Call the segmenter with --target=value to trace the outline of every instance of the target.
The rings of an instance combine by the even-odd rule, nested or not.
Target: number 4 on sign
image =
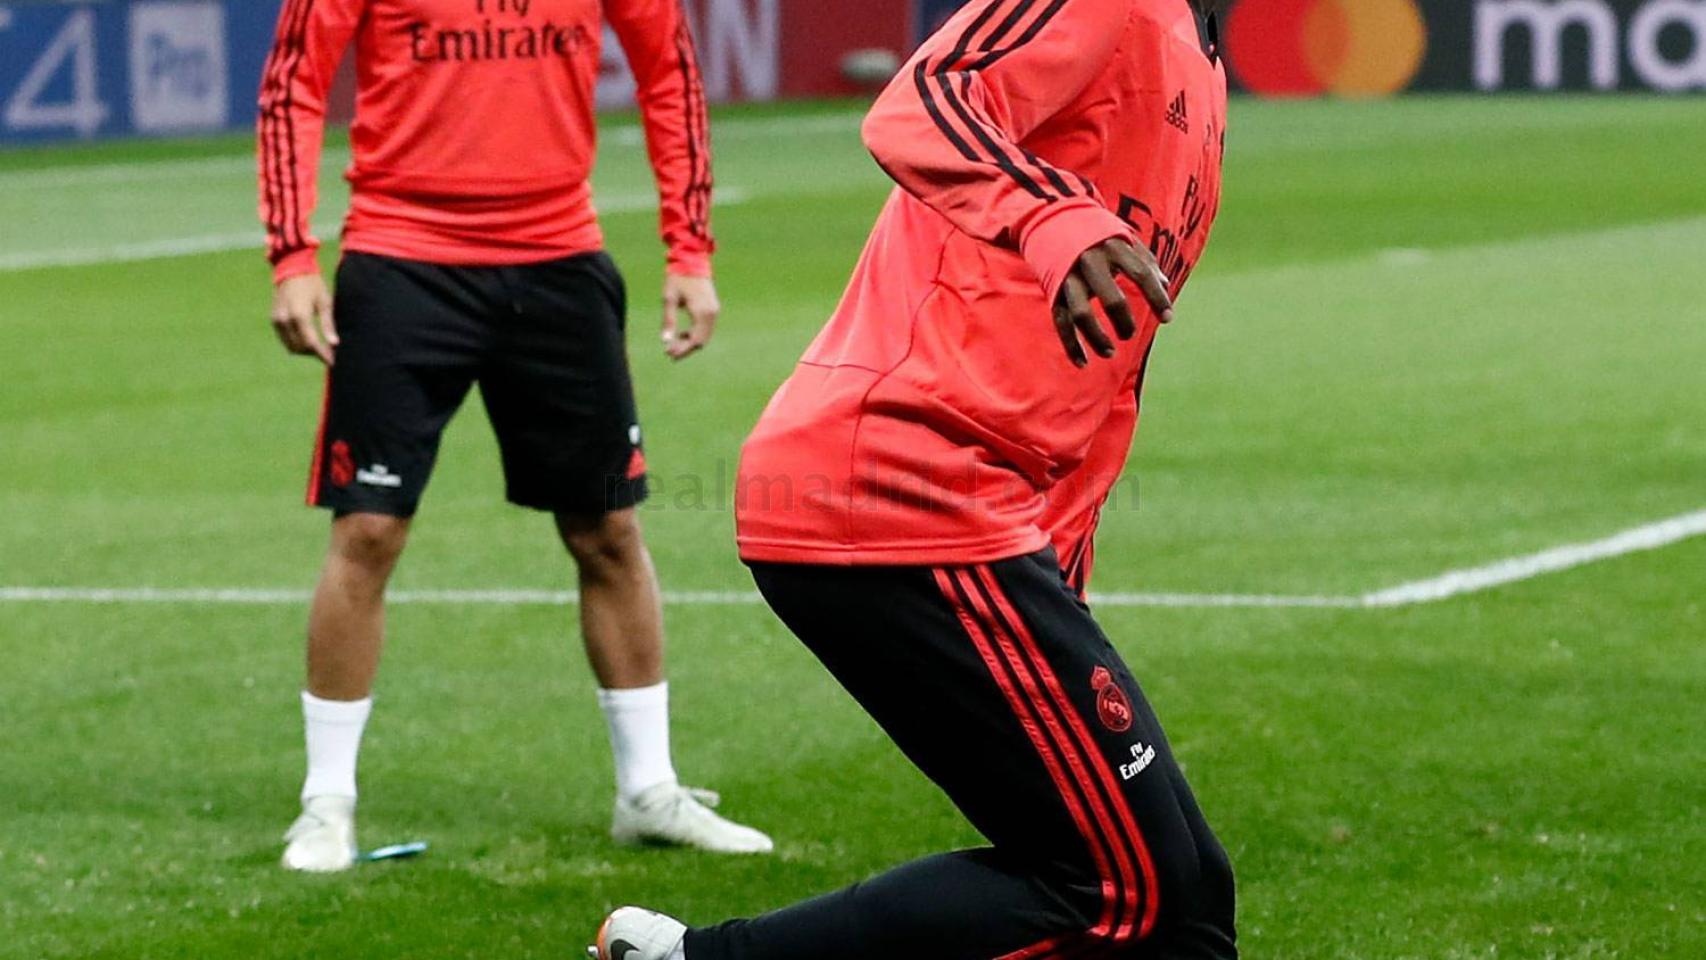
[[[70,13],[64,25],[30,68],[5,106],[4,121],[12,130],[31,131],[71,128],[83,136],[92,136],[106,120],[108,109],[99,99],[94,11],[85,9]],[[69,64],[72,96],[62,102],[44,102],[43,97],[50,83]],[[11,11],[0,7],[0,29],[9,25]]]

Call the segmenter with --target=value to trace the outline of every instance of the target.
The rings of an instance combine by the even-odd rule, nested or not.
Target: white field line
[[[137,262],[205,254],[260,249],[265,245],[264,236],[258,227],[250,231],[208,234],[108,245],[0,254],[0,273],[57,268]],[[655,210],[658,202],[655,196],[618,194],[596,200],[600,214],[617,215]],[[751,199],[751,192],[737,188],[718,188],[715,198],[716,207],[737,206]],[[322,237],[335,234],[338,229],[337,224],[315,224],[314,231]]]
[[[1,587],[0,603],[55,603],[100,605],[143,604],[269,606],[306,604],[312,596],[308,590],[231,588],[224,589]],[[1153,593],[1113,593],[1092,596],[1097,606],[1118,607],[1224,608],[1251,607],[1290,608],[1354,608],[1361,605],[1356,597],[1267,596],[1261,595]],[[396,590],[386,596],[389,604],[407,606],[567,606],[579,602],[576,592],[521,589],[490,589],[482,590]],[[664,591],[664,603],[674,606],[742,606],[762,604],[762,597],[751,591]]]
[[[1253,608],[1287,608],[1348,609],[1360,606],[1359,598],[1352,596],[1306,595],[1227,594],[1092,592],[1090,600],[1094,606],[1103,607],[1200,609]]]
[[[0,190],[38,191],[42,189],[87,187],[226,175],[255,176],[258,161],[252,155],[240,154],[188,159],[121,162],[0,172]],[[763,140],[783,136],[822,135],[857,131],[864,115],[854,112],[838,112],[804,117],[784,117],[723,120],[712,125],[713,141]],[[604,146],[641,147],[645,143],[643,127],[627,124],[606,129],[600,136]],[[349,162],[348,148],[336,147],[324,150],[322,168],[340,168]]]
[[[311,591],[299,589],[201,588],[178,589],[142,588],[60,588],[14,587],[0,589],[0,603],[155,604],[270,606],[304,604],[311,599]],[[389,592],[387,602],[393,605],[571,606],[579,601],[577,592],[524,589],[486,589],[482,590],[403,590]],[[750,605],[762,602],[757,593],[732,591],[671,591],[664,594],[665,602],[672,605],[719,606]]]
[[[0,173],[0,191],[38,192],[42,190],[84,188],[132,184],[154,184],[167,181],[224,176],[258,176],[258,161],[252,155],[221,155],[201,158],[170,160],[144,160],[21,170]],[[324,151],[322,169],[340,168],[348,162],[348,150],[341,148],[329,148]]]
[[[1092,604],[1103,607],[1384,609],[1434,603],[1631,554],[1655,550],[1706,534],[1706,509],[1628,529],[1596,541],[1565,545],[1360,595],[1191,594],[1187,593],[1093,593]],[[310,599],[309,591],[286,589],[204,589],[25,587],[0,587],[0,603],[247,605],[256,606],[301,605]],[[406,590],[390,593],[389,603],[400,605],[566,606],[578,602],[575,592],[515,589],[482,590]],[[761,598],[751,591],[665,591],[665,604],[685,606],[744,606],[761,604]]]
[[[1367,594],[1360,598],[1363,607],[1393,607],[1435,602],[1635,553],[1655,550],[1706,534],[1706,509],[1628,529],[1600,540],[1566,545],[1473,568],[1451,571],[1429,579],[1415,581]]]
[[[254,230],[226,233],[217,233],[106,245],[0,254],[0,273],[15,272],[43,269],[138,262],[206,254],[259,249],[266,243],[258,228]],[[322,236],[337,229],[316,224],[314,231]]]
[[[0,253],[0,274],[31,270],[133,262],[262,248],[264,242],[258,228],[252,231],[219,233],[53,250]],[[1468,245],[1448,248],[1457,253],[1510,249],[1561,238],[1588,240],[1627,236],[1667,227],[1693,228],[1706,223],[1706,218],[1692,217],[1682,219],[1561,233],[1533,240]],[[596,199],[601,214],[620,215],[654,212],[657,200],[650,195],[614,194]],[[1412,268],[1425,265],[1440,251],[1397,248],[1371,253],[1370,258],[1391,268]],[[715,202],[718,207],[738,206],[760,197],[777,196],[778,192],[749,190],[733,186],[716,188]],[[1227,276],[1247,277],[1254,273],[1295,270],[1307,265],[1287,264]],[[334,234],[338,228],[335,223],[313,227],[322,238]],[[1362,259],[1354,256],[1347,263]]]

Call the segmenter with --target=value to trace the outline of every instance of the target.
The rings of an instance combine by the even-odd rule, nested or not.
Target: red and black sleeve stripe
[[[701,73],[693,40],[684,15],[676,33],[677,59],[683,82],[683,104],[690,170],[682,201],[691,234],[705,241],[711,240],[710,219],[713,186],[708,116]]]
[[[1021,146],[1014,146],[1020,156],[1016,161],[989,127],[967,106],[972,76],[1030,44],[1051,23],[1070,0],[1053,0],[1039,13],[1035,12],[1041,0],[991,0],[970,23],[949,53],[939,58],[922,58],[914,69],[913,81],[928,115],[941,133],[967,161],[994,164],[1030,195],[1050,203],[1090,190],[1089,182],[1080,176],[1076,187],[1058,170]],[[991,30],[988,26],[1011,3],[1007,13]],[[1028,21],[1028,26],[1009,43],[1012,33]],[[979,56],[967,63],[975,51]]]
[[[294,84],[306,52],[306,31],[315,0],[288,0],[282,13],[277,38],[264,70],[261,101],[260,130],[261,165],[267,206],[267,224],[270,256],[275,260],[309,245],[301,222],[301,193],[296,144],[297,129],[294,113]]]

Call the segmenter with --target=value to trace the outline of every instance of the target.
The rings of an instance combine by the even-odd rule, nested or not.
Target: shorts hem
[[[633,480],[624,480],[610,488],[604,496],[596,498],[568,498],[534,497],[510,492],[506,493],[506,501],[515,507],[553,514],[604,515],[637,507],[649,498],[649,489],[644,477]]]
[[[308,501],[307,505],[312,508],[329,511],[339,518],[356,513],[381,515],[401,519],[412,519],[418,512],[419,504],[400,504],[365,502],[333,502],[323,498]]]

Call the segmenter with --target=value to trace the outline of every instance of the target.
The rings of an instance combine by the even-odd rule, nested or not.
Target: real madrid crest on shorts
[[[1097,714],[1103,725],[1113,733],[1124,733],[1133,726],[1134,714],[1129,699],[1106,667],[1097,666],[1092,673],[1091,685],[1096,694]]]
[[[355,481],[356,468],[348,443],[342,440],[332,443],[330,473],[332,484],[339,488],[347,488]]]
[[[645,475],[647,471],[647,464],[643,453],[641,433],[640,427],[636,424],[629,427],[629,440],[632,450],[625,477],[629,480],[635,480]]]

